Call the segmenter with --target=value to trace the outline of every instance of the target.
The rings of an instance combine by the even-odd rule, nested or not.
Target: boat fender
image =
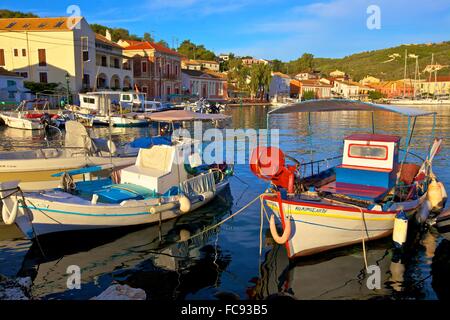
[[[175,209],[178,205],[176,202],[171,202],[169,203],[163,204],[156,206],[154,206],[150,208],[150,213],[152,214],[159,213],[165,211],[167,211]]]
[[[179,197],[180,210],[181,212],[186,213],[191,211],[191,206],[192,206],[191,202],[189,198],[183,195]]]
[[[92,205],[96,205],[99,198],[98,194],[93,194],[92,196],[91,203]]]
[[[430,201],[429,200],[425,200],[421,207],[418,211],[416,215],[416,216],[418,223],[422,224],[422,223],[426,222],[432,210],[432,205]]]
[[[396,247],[402,247],[404,243],[405,243],[407,238],[408,224],[408,218],[404,211],[402,211],[397,214],[395,219],[394,221],[393,240]]]
[[[274,215],[271,215],[270,220],[270,229],[272,236],[276,243],[280,244],[280,245],[284,244],[289,240],[291,233],[291,223],[289,219],[287,220],[282,236],[279,236],[276,227]]]
[[[428,188],[427,197],[427,198],[430,202],[432,207],[432,210],[438,210],[442,209],[443,199],[442,189],[435,179],[433,179]]]
[[[447,198],[448,200],[448,195],[445,188],[444,184],[442,182],[438,182],[438,183],[441,188],[442,195],[443,199],[442,207],[444,208],[446,204]]]
[[[3,205],[2,212],[2,216],[3,222],[7,225],[12,225],[15,221],[17,216],[18,210],[18,201],[16,196],[16,200],[14,202],[12,209],[10,210],[7,205]]]
[[[210,200],[214,197],[214,192],[210,191],[207,191],[199,195],[199,198],[201,202]]]

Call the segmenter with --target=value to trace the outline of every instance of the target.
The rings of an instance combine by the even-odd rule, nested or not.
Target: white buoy
[[[408,223],[408,218],[405,213],[402,210],[401,212],[397,214],[394,223],[393,238],[394,244],[398,247],[402,247],[406,241],[407,237]]]
[[[430,202],[431,204],[432,210],[438,210],[442,209],[443,199],[442,189],[438,182],[437,182],[434,178],[430,184],[429,183],[427,194],[427,198]]]
[[[184,213],[190,212],[191,210],[191,202],[188,197],[184,196],[180,196],[179,201],[180,207],[180,211]]]

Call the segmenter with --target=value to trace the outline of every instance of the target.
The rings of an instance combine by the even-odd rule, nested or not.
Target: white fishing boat
[[[18,188],[19,181],[0,182],[0,196],[3,202],[2,218],[6,224],[16,223],[26,237],[31,239],[39,236],[67,231],[113,228],[149,224],[172,219],[197,209],[211,201],[216,195],[228,185],[227,171],[215,166],[202,165],[200,155],[195,151],[196,141],[184,138],[176,141],[170,146],[154,146],[149,149],[141,149],[134,165],[120,170],[120,182],[114,183],[109,179],[73,183],[67,180],[68,172],[65,176],[64,188],[47,190],[38,192],[26,192],[22,194]]]
[[[7,126],[12,128],[30,130],[41,130],[45,129],[49,126],[59,127],[64,125],[67,115],[63,115],[63,111],[50,110],[48,101],[44,100],[23,100],[20,104],[14,111],[7,111],[0,113],[0,117]]]
[[[15,180],[21,180],[20,187],[26,190],[35,190],[45,188],[57,187],[60,179],[51,175],[66,170],[71,170],[88,166],[101,165],[111,163],[116,167],[120,168],[134,164],[137,154],[137,150],[132,148],[119,148],[110,140],[91,138],[83,125],[75,121],[68,121],[66,124],[65,145],[61,148],[37,148],[29,150],[19,151],[8,151],[0,152],[0,182]],[[76,178],[82,178],[82,175]]]
[[[428,156],[424,159],[418,158],[418,163],[409,162],[413,156],[409,151],[417,117],[428,116],[435,117],[435,113],[409,108],[378,105],[354,101],[338,100],[315,100],[289,105],[271,111],[270,116],[277,114],[295,112],[358,111],[388,111],[406,116],[410,119],[405,151],[400,150],[400,137],[392,135],[370,133],[366,134],[354,134],[345,138],[342,157],[337,157],[305,163],[284,155],[282,151],[274,147],[258,148],[252,153],[251,168],[255,175],[272,183],[263,199],[265,204],[275,213],[283,228],[283,235],[279,235],[276,229],[274,216],[270,217],[271,234],[277,242],[285,245],[290,258],[314,254],[335,248],[389,236],[393,233],[395,224],[394,241],[400,245],[406,241],[407,221],[415,216],[418,222],[424,222],[432,210],[441,210],[446,197],[444,185],[438,181],[432,170],[432,162],[435,155],[439,152],[442,140],[435,139],[430,147]],[[339,158],[343,158],[339,165],[320,170],[320,165],[327,165]],[[285,165],[286,158],[292,160],[295,165]],[[310,176],[305,173],[307,168],[311,168]]]

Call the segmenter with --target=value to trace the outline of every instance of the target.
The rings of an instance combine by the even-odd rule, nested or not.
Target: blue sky
[[[157,40],[162,38],[171,44],[177,37],[180,41],[187,39],[204,45],[217,53],[226,52],[233,52],[239,55],[252,55],[259,58],[289,60],[296,58],[306,51],[320,57],[341,57],[358,52],[389,47],[405,43],[420,43],[437,42],[450,40],[450,0],[325,0],[321,1],[281,0],[147,0],[131,1],[107,0],[61,0],[57,1],[39,0],[2,0],[0,7],[7,9],[33,12],[42,16],[66,16],[69,5],[78,5],[89,23],[98,23],[116,27],[123,27],[138,35],[148,31],[155,35]],[[381,28],[372,30],[367,29],[366,22],[368,17],[367,10],[369,5],[378,5],[381,13]]]

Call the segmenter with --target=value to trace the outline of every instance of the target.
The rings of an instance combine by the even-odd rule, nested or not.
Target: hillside
[[[402,79],[404,74],[404,56],[405,50],[408,50],[408,54],[414,54],[419,56],[419,68],[422,72],[426,65],[431,63],[431,57],[434,52],[434,58],[436,62],[442,65],[449,65],[449,67],[442,70],[437,74],[442,75],[450,75],[450,45],[450,41],[440,43],[432,44],[403,45],[386,49],[363,52],[344,57],[340,59],[318,58],[314,58],[314,68],[325,74],[337,69],[344,71],[353,77],[354,80],[359,80],[368,75],[374,76],[383,80]],[[408,58],[408,77],[414,78],[415,63],[415,59]],[[385,61],[390,60],[389,55],[397,53],[402,56],[393,61],[384,63]],[[422,74],[421,78],[429,77],[428,74]]]

